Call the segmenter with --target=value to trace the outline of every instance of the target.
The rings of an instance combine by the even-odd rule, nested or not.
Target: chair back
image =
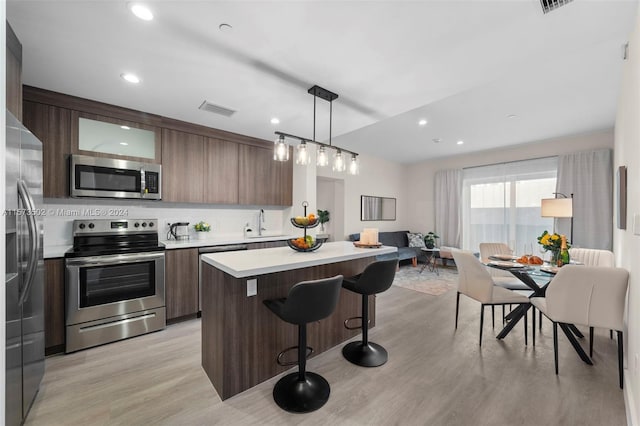
[[[397,265],[397,259],[388,259],[374,262],[368,265],[364,270],[353,287],[356,292],[365,295],[370,295],[380,293],[386,291],[392,284],[395,276]]]
[[[489,273],[472,252],[459,250],[454,250],[452,252],[458,271],[458,291],[482,303],[489,303],[492,299],[494,283]]]
[[[305,281],[295,284],[290,290],[282,311],[282,319],[290,323],[298,325],[321,320],[332,314],[338,302],[343,278],[342,274],[337,276],[324,279],[309,281]]]
[[[623,319],[628,282],[628,271],[622,268],[594,266],[566,265],[560,269],[549,285],[546,291],[546,300],[549,317],[555,321],[600,328],[612,329],[621,331],[623,327]]]
[[[480,258],[483,263],[489,262],[489,256],[497,254],[507,255],[511,255],[512,251],[507,244],[503,243],[491,242],[493,243],[480,243],[479,246],[480,254]],[[513,278],[513,275],[507,271],[503,271],[495,268],[486,267],[492,277],[508,277]]]
[[[579,261],[587,266],[615,267],[615,260],[613,252],[606,250],[595,249],[579,248],[570,248],[569,252],[571,260]]]

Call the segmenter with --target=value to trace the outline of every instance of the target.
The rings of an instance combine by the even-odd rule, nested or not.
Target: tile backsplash
[[[263,208],[265,213],[263,226],[269,234],[280,233],[290,233],[293,229],[287,226],[290,208],[260,207],[249,206],[242,208],[235,206],[208,206],[153,202],[137,203],[118,200],[45,199],[46,216],[44,218],[44,246],[72,245],[72,222],[77,219],[133,218],[148,219],[158,219],[160,240],[166,240],[169,228],[168,224],[175,222],[190,222],[190,233],[195,233],[193,225],[201,221],[208,222],[211,226],[213,235],[227,237],[242,236],[245,224],[249,223],[250,227],[257,230],[259,211]]]

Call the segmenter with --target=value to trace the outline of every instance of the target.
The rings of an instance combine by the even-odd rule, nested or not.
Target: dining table
[[[553,278],[558,270],[558,267],[552,266],[547,264],[543,265],[526,265],[516,262],[517,256],[494,255],[489,257],[489,261],[485,263],[486,266],[497,269],[503,270],[509,272],[530,288],[532,292],[528,298],[539,297],[545,297],[546,288]],[[593,366],[591,359],[582,348],[577,339],[585,336],[572,324],[558,323],[561,329],[582,361]],[[505,316],[506,324],[496,337],[501,340],[506,337],[520,320],[524,317],[532,306],[531,304],[520,304]],[[535,343],[535,314],[532,321],[533,327],[533,340]]]

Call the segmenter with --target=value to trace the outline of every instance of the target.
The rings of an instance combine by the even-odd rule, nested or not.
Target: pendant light
[[[352,151],[332,145],[332,102],[339,97],[338,95],[316,85],[307,90],[314,98],[313,127],[313,139],[309,139],[277,131],[275,133],[280,137],[275,141],[274,150],[274,160],[283,161],[287,161],[289,157],[289,150],[288,146],[285,142],[285,137],[297,139],[301,142],[296,148],[296,164],[301,165],[308,165],[310,162],[310,154],[308,150],[308,142],[319,146],[317,153],[316,164],[319,167],[325,167],[329,165],[329,160],[328,149],[336,150],[333,156],[333,163],[332,170],[340,172],[347,170],[347,154],[351,154],[351,160],[348,169],[350,175],[358,175],[358,163],[357,158],[358,154]],[[330,106],[329,117],[329,139],[328,144],[316,141],[316,97],[329,101]]]
[[[274,160],[278,161],[285,162],[289,160],[289,148],[285,141],[284,135],[280,135],[278,139],[274,143]]]
[[[348,173],[351,175],[358,175],[359,173],[359,169],[357,157],[355,154],[352,154],[349,166]]]
[[[339,148],[334,155],[334,160],[332,170],[334,171],[343,172],[346,168],[345,160],[342,152]]]
[[[296,164],[301,165],[306,165],[310,164],[310,156],[306,142],[306,141],[303,140],[296,148]]]

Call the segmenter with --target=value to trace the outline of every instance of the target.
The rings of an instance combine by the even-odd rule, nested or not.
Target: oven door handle
[[[67,266],[78,266],[82,267],[93,266],[104,266],[128,263],[136,263],[164,259],[164,252],[151,252],[147,253],[139,253],[115,255],[93,256],[77,258],[71,258],[66,260]]]

